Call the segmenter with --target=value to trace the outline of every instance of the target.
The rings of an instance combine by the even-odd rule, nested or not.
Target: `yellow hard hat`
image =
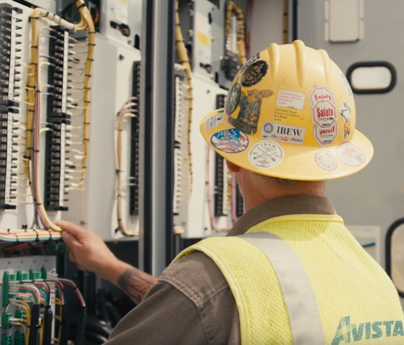
[[[200,129],[205,140],[220,155],[231,162],[243,168],[260,174],[284,179],[309,181],[335,179],[353,174],[365,167],[370,161],[373,155],[373,147],[370,141],[356,129],[356,109],[352,91],[345,76],[337,65],[332,61],[324,50],[315,50],[305,46],[302,41],[295,41],[291,44],[279,45],[273,44],[249,60],[238,72],[229,91],[224,109],[219,109],[208,114],[201,122]]]

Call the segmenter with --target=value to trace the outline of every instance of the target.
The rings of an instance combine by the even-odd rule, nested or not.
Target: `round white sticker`
[[[258,168],[264,169],[268,169],[273,168],[281,163],[284,157],[284,153],[282,147],[277,143],[273,141],[267,140],[255,144],[250,150],[248,154],[249,162],[254,166]]]
[[[344,142],[338,146],[336,150],[338,159],[343,163],[349,166],[359,166],[365,163],[366,159],[363,153],[360,149],[349,142]]]
[[[317,164],[323,169],[329,171],[335,170],[337,168],[338,164],[337,158],[335,156],[330,150],[321,150],[316,153],[315,158]]]

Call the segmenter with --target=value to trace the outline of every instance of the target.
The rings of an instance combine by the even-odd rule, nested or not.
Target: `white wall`
[[[264,49],[271,43],[282,44],[283,20],[283,0],[253,0],[253,6],[251,20],[251,44],[250,55],[252,56]]]

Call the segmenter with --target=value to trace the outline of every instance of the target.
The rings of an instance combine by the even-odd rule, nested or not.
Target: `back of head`
[[[266,49],[256,55],[243,66],[234,79],[226,100],[225,108],[209,113],[201,122],[200,129],[204,138],[211,147],[228,161],[244,169],[258,174],[286,180],[301,181],[320,181],[335,179],[353,174],[364,168],[370,161],[373,155],[373,147],[369,140],[356,129],[356,111],[352,91],[346,78],[338,66],[332,61],[324,50],[315,50],[306,46],[300,41],[296,41],[291,44],[280,45],[272,44]]]

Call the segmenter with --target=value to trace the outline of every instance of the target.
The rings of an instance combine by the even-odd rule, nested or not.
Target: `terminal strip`
[[[174,216],[180,215],[181,203],[183,202],[187,202],[189,197],[189,177],[187,160],[189,160],[188,152],[188,148],[186,144],[187,134],[188,106],[188,87],[186,83],[186,77],[184,69],[181,65],[175,64],[175,95],[174,102],[175,116],[174,139],[174,188],[173,211]]]
[[[130,197],[129,202],[129,215],[139,215],[139,138],[140,133],[139,122],[139,116],[136,116],[131,118],[131,139],[130,172],[130,181],[129,193]],[[137,105],[133,107],[135,108],[135,112],[139,115],[140,87],[140,61],[136,61],[133,65],[132,95],[134,97],[137,99]]]
[[[48,69],[48,84],[53,86],[52,92],[49,93],[47,100],[47,123],[50,130],[46,132],[45,174],[45,209],[53,211],[68,211],[67,207],[63,206],[68,191],[64,188],[65,180],[64,176],[65,172],[65,149],[66,125],[70,125],[70,115],[67,114],[67,85],[69,41],[69,31],[61,27],[55,26],[53,34],[55,39],[49,39],[49,55],[51,63]]]
[[[17,17],[22,12],[17,8],[13,7],[9,4],[4,3],[0,5],[0,70],[0,209],[15,209],[17,184],[18,138],[18,126],[13,128],[13,117],[19,115],[19,104],[14,97],[20,90],[19,82],[21,79],[19,68],[21,65],[18,61],[22,57],[17,53],[21,52],[17,45],[21,44],[18,38],[21,37],[21,28],[16,24],[22,20]]]
[[[226,171],[224,158],[219,155],[220,154],[215,153],[215,169],[214,176],[215,180],[214,195],[214,213],[215,217],[227,216],[224,209],[225,203],[225,198],[227,186],[227,175]],[[216,97],[216,108],[219,109],[224,107],[225,99],[225,95],[219,93]]]

